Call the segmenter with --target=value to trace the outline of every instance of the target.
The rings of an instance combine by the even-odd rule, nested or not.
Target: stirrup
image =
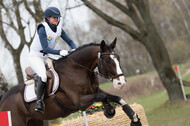
[[[38,100],[35,106],[35,110],[36,112],[44,113],[45,112],[45,105],[44,103],[43,100]],[[36,108],[36,106],[39,103],[39,104],[42,104],[41,108],[38,109],[38,108]],[[40,103],[39,102],[40,102]]]

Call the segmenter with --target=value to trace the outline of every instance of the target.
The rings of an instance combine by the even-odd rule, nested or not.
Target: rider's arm
[[[72,49],[76,49],[76,45],[75,44],[68,36],[62,28],[61,37]]]
[[[46,27],[42,26],[38,29],[38,34],[39,36],[41,45],[44,52],[47,53],[55,54],[59,55],[60,54],[60,50],[55,50],[51,48],[48,47],[47,37],[46,33],[45,28]]]

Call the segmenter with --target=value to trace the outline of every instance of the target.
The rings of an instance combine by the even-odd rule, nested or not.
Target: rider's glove
[[[61,56],[65,56],[68,55],[69,52],[66,50],[61,50],[60,53]]]
[[[70,51],[67,52],[70,53],[76,50],[74,49],[73,49]]]
[[[76,50],[74,49],[72,49],[71,52]]]

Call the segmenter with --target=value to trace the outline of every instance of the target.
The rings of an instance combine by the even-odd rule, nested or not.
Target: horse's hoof
[[[142,126],[140,119],[138,117],[138,121],[137,122],[131,121],[131,126]]]
[[[110,118],[114,117],[115,113],[115,109],[114,108],[112,113],[108,113],[105,109],[104,114],[105,116],[110,119]]]

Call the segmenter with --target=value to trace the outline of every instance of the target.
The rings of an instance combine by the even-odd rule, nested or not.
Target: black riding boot
[[[45,90],[46,83],[42,82],[41,78],[39,76],[37,84],[37,102],[35,107],[35,111],[39,112],[44,113],[45,107],[44,103],[43,102],[43,101]]]

